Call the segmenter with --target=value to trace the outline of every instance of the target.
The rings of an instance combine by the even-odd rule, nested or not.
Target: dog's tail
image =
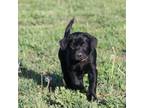
[[[74,22],[74,18],[72,19],[71,19],[65,30],[64,38],[65,37],[66,37],[70,34],[72,26]]]

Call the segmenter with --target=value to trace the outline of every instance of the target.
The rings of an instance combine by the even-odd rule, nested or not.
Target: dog
[[[81,90],[79,91],[85,90],[85,88],[83,82],[83,77],[85,73],[89,73],[88,74],[89,85],[87,93],[87,98],[89,101],[93,100],[97,100],[96,92],[97,84],[97,74],[98,76],[96,63],[97,55],[96,48],[97,44],[97,40],[93,35],[92,37],[89,33],[81,32],[77,32],[71,33],[72,26],[74,22],[74,18],[72,19],[71,19],[65,30],[64,37],[64,38],[59,41],[60,47],[58,54],[64,79],[67,88],[75,90]]]

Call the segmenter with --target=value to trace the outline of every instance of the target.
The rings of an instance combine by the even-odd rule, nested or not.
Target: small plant
[[[59,87],[61,88],[56,88],[55,92],[51,95],[51,94],[48,95],[49,99],[48,97],[48,104],[51,105],[51,104],[54,105],[58,105],[62,107],[63,108],[88,108],[93,105],[94,106],[96,107],[97,106],[96,102],[88,102],[85,95],[81,93],[78,91],[74,91],[66,89],[63,87]]]

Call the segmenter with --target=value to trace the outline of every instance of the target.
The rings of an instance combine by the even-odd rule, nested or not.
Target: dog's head
[[[77,61],[83,61],[87,60],[89,55],[92,50],[92,49],[96,48],[97,41],[95,37],[88,35],[90,34],[80,32],[76,32],[72,34],[68,37],[70,38],[65,38],[60,41],[60,46],[62,50],[67,50],[69,53],[71,59]]]
[[[69,24],[67,26],[65,32],[64,37],[61,41],[60,39],[60,46],[61,50],[67,50],[69,53],[71,59],[77,61],[83,61],[87,60],[88,57],[93,48],[96,48],[97,40],[96,38],[87,33],[79,32],[72,33],[72,34],[70,33],[71,31],[72,26],[74,22],[74,18],[71,20],[70,20]]]

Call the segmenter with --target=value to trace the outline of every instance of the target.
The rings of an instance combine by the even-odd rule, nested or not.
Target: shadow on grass
[[[56,74],[52,74],[44,75],[34,71],[35,70],[28,69],[20,63],[19,68],[19,77],[22,77],[27,79],[31,79],[39,85],[41,85],[43,87],[47,87],[49,91],[54,91],[56,87],[64,86],[64,84],[61,76],[60,76]],[[107,101],[106,103],[106,100],[99,100],[98,105],[106,105]]]
[[[19,65],[19,71],[18,76],[21,77],[29,79],[31,79],[39,85],[41,85],[43,87],[48,87],[49,91],[51,90],[54,91],[56,87],[59,87],[64,85],[63,83],[62,76],[55,74],[56,73],[50,74],[46,74],[44,75],[34,71],[35,70],[27,69],[26,66],[25,68],[21,62]]]

